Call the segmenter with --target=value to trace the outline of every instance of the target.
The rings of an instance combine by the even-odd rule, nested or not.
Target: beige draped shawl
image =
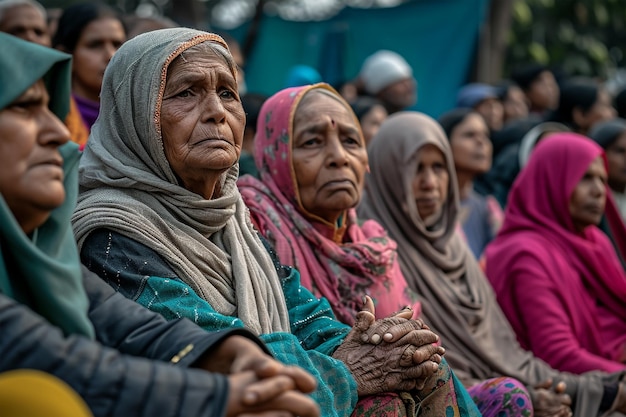
[[[552,369],[547,364],[521,348],[511,327],[498,305],[493,291],[470,251],[455,232],[458,213],[458,187],[450,148],[442,128],[430,117],[417,112],[402,112],[390,116],[383,124],[369,147],[371,173],[366,180],[365,194],[358,209],[360,217],[376,219],[397,242],[401,269],[409,285],[420,297],[424,321],[441,337],[448,362],[460,379],[469,386],[477,381],[504,375],[516,378],[530,387],[553,377],[554,382],[563,380],[567,383],[568,393],[576,400],[575,417],[589,417],[597,415],[603,391],[603,382],[617,381],[620,375],[586,374],[581,376],[562,373]],[[441,217],[433,226],[427,227],[419,216],[411,186],[411,182],[417,170],[415,158],[417,151],[428,143],[434,145],[445,155],[450,180],[447,200],[443,208]]]
[[[260,334],[289,330],[288,314],[280,282],[271,258],[251,225],[249,215],[236,186],[238,167],[233,165],[221,178],[221,196],[208,200],[180,186],[165,156],[159,118],[168,65],[185,50],[201,42],[215,42],[227,48],[222,39],[215,35],[191,29],[175,28],[146,33],[130,40],[117,52],[109,64],[104,77],[99,118],[94,125],[80,165],[80,196],[73,220],[74,231],[80,248],[91,231],[100,228],[105,228],[122,234],[155,250],[168,262],[182,280],[221,314],[239,317],[247,327]]]

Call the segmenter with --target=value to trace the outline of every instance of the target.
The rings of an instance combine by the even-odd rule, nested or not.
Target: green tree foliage
[[[520,63],[536,62],[559,67],[568,75],[582,75],[603,78],[609,77],[617,67],[623,67],[626,63],[626,1],[622,0],[515,0],[513,8],[513,20],[508,43],[505,74],[509,74],[510,68]]]

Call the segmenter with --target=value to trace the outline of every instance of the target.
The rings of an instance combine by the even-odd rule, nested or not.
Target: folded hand
[[[572,412],[571,407],[572,401],[568,394],[565,394],[565,384],[561,382],[552,387],[552,380],[548,380],[537,385],[529,390],[533,403],[535,417],[572,417]]]
[[[225,339],[215,348],[209,351],[195,366],[209,371],[227,374],[230,386],[227,410],[227,416],[264,416],[275,415],[310,417],[318,417],[320,412],[318,405],[310,398],[303,394],[311,392],[316,388],[316,380],[308,373],[302,369],[294,366],[287,366],[277,361],[263,351],[257,344],[245,337],[235,335]]]
[[[437,335],[424,328],[421,322],[407,319],[408,311],[380,320],[375,320],[374,304],[368,296],[363,310],[358,313],[353,328],[344,341],[337,349],[333,355],[336,359],[342,360],[351,371],[357,383],[357,389],[360,396],[393,391],[406,391],[422,388],[426,380],[437,371],[443,352],[442,348],[433,344],[438,341]],[[390,333],[390,337],[385,336]]]

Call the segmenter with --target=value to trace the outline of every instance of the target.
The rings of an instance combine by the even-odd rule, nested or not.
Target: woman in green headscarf
[[[269,357],[260,342],[244,329],[210,334],[188,321],[167,322],[161,317],[124,298],[87,270],[81,268],[69,221],[77,194],[78,146],[69,142],[69,133],[60,120],[68,112],[70,56],[0,32],[3,53],[0,61],[0,221],[0,372],[26,368],[47,372],[65,382],[84,399],[94,415],[229,416],[284,411],[289,415],[319,416],[318,407],[302,393],[314,390],[315,381],[301,369],[283,366]],[[220,372],[227,375],[212,374],[205,370]]]

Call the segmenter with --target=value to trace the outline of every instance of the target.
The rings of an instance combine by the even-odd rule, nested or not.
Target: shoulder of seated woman
[[[120,292],[128,298],[137,299],[141,294],[149,278],[154,277],[177,279],[177,275],[165,259],[151,248],[117,232],[106,229],[96,229],[86,238],[81,251],[81,262],[90,270],[98,275],[116,290]]]

